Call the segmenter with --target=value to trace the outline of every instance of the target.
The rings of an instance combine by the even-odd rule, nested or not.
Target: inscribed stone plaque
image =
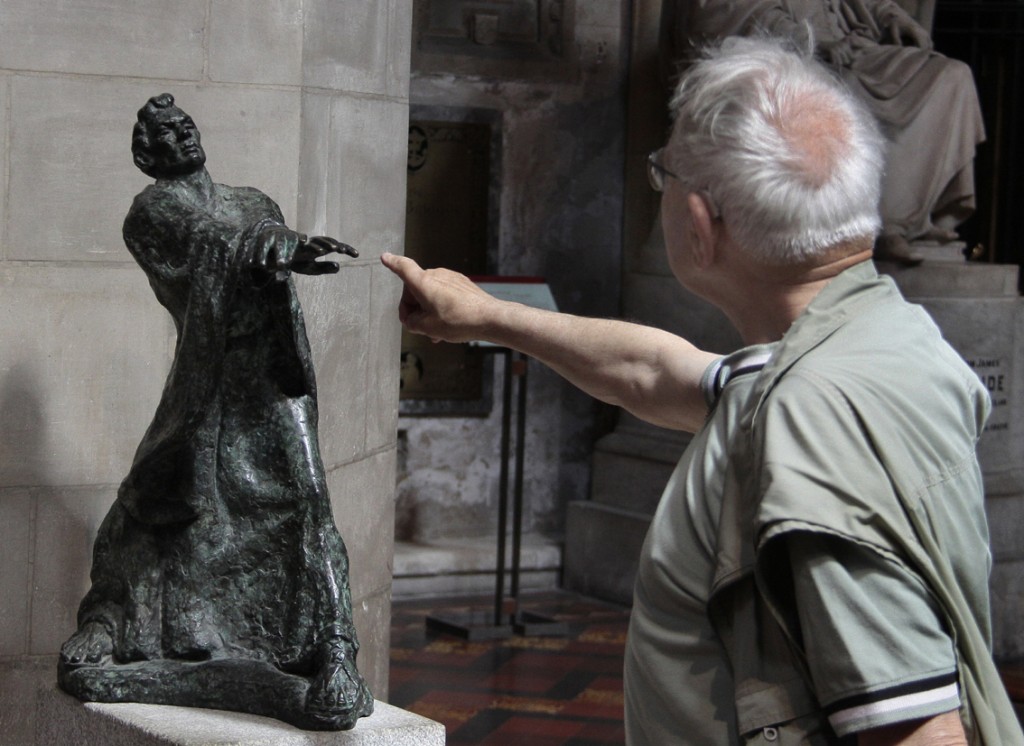
[[[487,258],[491,131],[489,125],[469,122],[411,121],[409,131],[408,185],[405,245],[407,254],[425,267],[445,267],[471,275],[485,273]],[[483,357],[465,346],[445,343],[432,344],[428,338],[403,332],[402,351],[401,398],[405,400],[476,400],[483,396]]]
[[[989,298],[929,298],[920,300],[942,330],[944,336],[972,368],[988,391],[992,400],[992,410],[978,447],[979,458],[988,483],[1002,473],[1005,482],[1006,475],[1020,468],[1021,431],[1014,415],[1021,392],[1021,372],[1015,364],[1018,341],[1015,334],[1015,322],[1020,310],[1020,300],[1014,297]]]
[[[469,39],[480,45],[505,44],[537,44],[540,39],[542,3],[538,0],[492,0],[488,2],[465,2],[461,0],[430,0],[426,38]],[[480,33],[484,28],[492,38],[480,38]]]
[[[476,74],[508,79],[539,76],[549,79],[571,77],[576,74],[574,36],[575,0],[417,0],[415,8],[413,69],[418,72],[445,72],[459,74]]]

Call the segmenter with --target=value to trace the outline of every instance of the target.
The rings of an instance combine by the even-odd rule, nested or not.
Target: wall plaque
[[[413,69],[418,72],[442,72],[512,79],[541,75],[549,78],[575,74],[574,51],[574,0],[416,0]]]
[[[489,238],[489,202],[492,131],[488,123],[414,120],[410,122],[405,246],[407,255],[426,267],[445,267],[473,275],[486,273]],[[466,346],[446,343],[433,344],[427,337],[402,332],[401,408],[402,414],[476,413],[468,403],[487,399],[483,411],[490,410],[484,383],[484,356]]]

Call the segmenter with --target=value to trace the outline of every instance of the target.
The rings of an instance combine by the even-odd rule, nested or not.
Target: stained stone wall
[[[149,96],[170,90],[201,128],[214,180],[257,186],[279,202],[290,224],[306,232],[334,234],[363,252],[339,276],[301,285],[321,396],[321,440],[337,522],[350,550],[356,622],[363,647],[359,662],[378,698],[386,699],[395,459],[398,329],[393,317],[398,289],[376,262],[381,251],[402,249],[411,10],[409,0],[177,0],[5,0],[0,6],[0,570],[0,744],[32,744],[34,689],[55,677],[55,655],[74,627],[76,606],[87,588],[92,540],[155,408],[173,351],[174,328],[120,240],[120,226],[131,200],[149,181],[133,167],[128,149],[135,112]]]
[[[583,315],[616,316],[620,313],[622,208],[628,13],[627,0],[546,0],[537,7],[559,6],[563,23],[571,23],[571,32],[562,57],[538,62],[488,54],[488,48],[477,46],[477,54],[434,55],[429,38],[414,42],[411,103],[446,113],[447,120],[485,116],[500,131],[500,173],[496,231],[498,246],[490,270],[496,274],[542,276],[548,281],[561,310]],[[398,538],[424,544],[444,544],[451,539],[488,535],[495,531],[500,470],[501,364],[495,364],[495,406],[489,417],[401,417],[406,449],[399,473]],[[604,427],[602,407],[538,363],[530,366],[524,485],[524,528],[557,537],[564,531],[566,503],[584,498],[589,488],[592,445]],[[480,11],[502,3],[464,3]]]

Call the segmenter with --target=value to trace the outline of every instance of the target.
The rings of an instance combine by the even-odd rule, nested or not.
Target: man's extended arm
[[[447,270],[424,270],[409,258],[385,254],[381,262],[405,282],[399,313],[401,322],[412,332],[426,335],[437,341],[462,342],[482,340],[513,348],[541,361],[587,393],[603,401],[623,407],[636,416],[662,427],[691,431],[699,428],[708,412],[699,385],[704,369],[717,357],[668,332],[619,320],[587,318],[547,311],[499,300],[487,294],[463,275]]]

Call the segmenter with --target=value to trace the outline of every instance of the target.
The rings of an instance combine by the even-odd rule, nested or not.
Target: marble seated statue
[[[862,99],[881,124],[889,142],[881,205],[883,225],[876,249],[879,258],[915,263],[931,248],[958,242],[956,227],[975,211],[973,164],[976,146],[985,139],[976,87],[968,65],[934,52],[928,30],[894,0],[672,0],[665,2],[665,33],[674,59],[684,61],[701,45],[724,36],[766,33],[794,39],[802,47],[812,42],[816,51]],[[904,0],[925,22],[930,24],[933,0]]]

